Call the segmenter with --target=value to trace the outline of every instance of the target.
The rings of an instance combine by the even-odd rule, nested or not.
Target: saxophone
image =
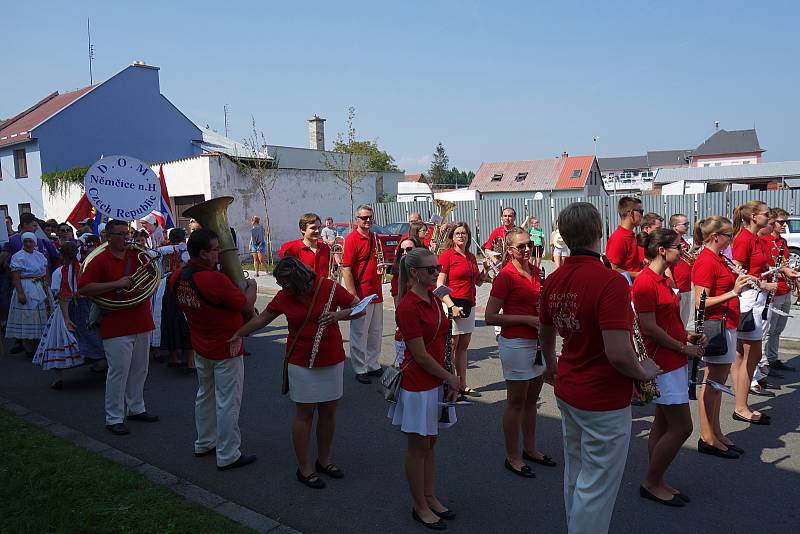
[[[453,202],[441,199],[434,199],[433,201],[439,211],[438,215],[441,219],[441,222],[431,221],[434,226],[429,247],[430,252],[437,254],[443,250],[447,233],[446,229],[441,229],[441,225],[446,223],[448,216],[456,209],[456,204]]]
[[[445,348],[445,355],[444,366],[447,371],[451,373],[453,372],[452,354],[452,311],[448,309],[448,327]],[[441,413],[439,423],[450,423],[449,410],[449,406],[446,400],[450,386],[445,382],[443,388],[443,393],[444,405]]]
[[[322,335],[325,329],[322,325],[319,325],[315,334],[309,361],[309,368],[312,368],[320,345]],[[327,314],[330,310],[337,285],[337,283],[333,282],[328,298],[321,315]]]
[[[660,392],[655,379],[641,381],[636,379],[635,386],[641,400],[645,403],[649,403],[654,399],[660,397]],[[645,344],[639,328],[635,310],[633,311],[633,333],[634,349],[636,353],[638,361],[642,361],[648,358]]]

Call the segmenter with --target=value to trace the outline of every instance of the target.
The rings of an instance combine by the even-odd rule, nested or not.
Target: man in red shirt
[[[383,305],[381,279],[384,266],[378,266],[376,257],[377,237],[370,229],[374,221],[374,214],[372,208],[362,204],[356,211],[356,229],[345,238],[342,266],[342,280],[345,288],[360,299],[373,294],[378,295],[367,308],[365,315],[359,319],[351,321],[350,334],[350,352],[351,364],[359,382],[363,384],[370,384],[370,376],[381,377],[382,371],[378,359],[380,353],[383,322]]]
[[[652,360],[638,361],[631,342],[632,314],[629,285],[623,277],[602,265],[599,252],[602,235],[602,220],[596,208],[589,203],[571,203],[559,214],[558,223],[562,236],[571,252],[562,266],[550,275],[542,291],[539,336],[547,367],[546,376],[552,376],[557,364],[555,392],[562,417],[565,466],[565,503],[568,532],[607,532],[627,457],[631,428],[630,400],[633,380],[651,380],[660,370]],[[556,365],[556,333],[563,338],[562,353]]]
[[[115,435],[125,435],[130,432],[123,422],[127,419],[148,422],[158,422],[158,417],[147,412],[143,397],[143,391],[148,371],[148,358],[151,332],[154,328],[150,298],[132,307],[104,311],[100,330],[108,366],[105,396],[106,428]],[[88,297],[102,296],[106,298],[117,299],[117,295],[132,285],[131,277],[139,267],[138,251],[127,248],[126,241],[129,235],[129,227],[127,221],[111,220],[106,226],[107,248],[86,264],[78,283],[80,295]]]
[[[288,256],[297,258],[312,269],[318,276],[327,277],[329,273],[331,249],[320,237],[322,223],[320,217],[314,213],[306,213],[299,219],[299,227],[303,237],[297,240],[284,243],[278,252],[281,259]]]
[[[644,212],[641,201],[635,198],[626,196],[621,198],[618,203],[618,212],[620,219],[620,224],[608,239],[605,255],[614,270],[623,273],[627,272],[629,277],[633,279],[641,269],[643,258],[633,230],[641,224]]]
[[[680,314],[685,327],[692,318],[695,307],[694,302],[694,296],[691,290],[691,266],[682,257],[672,270],[672,277],[679,292],[680,302]],[[685,236],[689,231],[688,217],[683,214],[673,214],[669,220],[670,227],[680,236],[682,249],[687,252],[692,249],[692,245],[686,241]]]
[[[759,365],[766,374],[775,377],[780,377],[779,371],[791,371],[795,369],[778,360],[780,337],[787,323],[788,317],[769,310],[767,322],[763,339],[763,354]],[[788,222],[789,215],[784,209],[774,208],[770,212],[770,218],[773,222],[770,233],[762,238],[767,244],[773,266],[776,261],[783,244],[783,264],[787,266],[789,257],[789,246],[782,234]],[[791,292],[785,278],[779,278],[778,287],[770,303],[770,307],[781,311],[788,315],[791,309]]]
[[[186,315],[192,337],[199,386],[195,404],[195,417],[198,437],[194,444],[195,456],[200,457],[216,452],[218,470],[226,470],[250,464],[256,460],[255,455],[243,455],[240,450],[241,439],[238,424],[244,378],[243,345],[234,346],[228,341],[244,323],[242,312],[253,307],[256,297],[256,283],[251,278],[244,293],[224,274],[215,270],[220,252],[218,236],[210,230],[200,228],[190,235],[187,245],[190,258],[187,266],[175,271],[170,277],[168,290],[174,292],[180,307]]]
[[[507,207],[502,210],[501,219],[501,226],[496,227],[490,234],[488,238],[482,247],[484,250],[484,257],[487,258],[496,263],[502,262],[503,258],[500,256],[495,256],[493,245],[496,239],[500,238],[504,240],[509,229],[515,226],[516,216],[515,208]]]

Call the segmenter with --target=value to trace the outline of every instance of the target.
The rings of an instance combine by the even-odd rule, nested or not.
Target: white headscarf
[[[21,234],[21,239],[24,243],[25,240],[29,239],[35,242],[36,243],[37,242],[37,238],[35,234],[31,232],[25,232]]]

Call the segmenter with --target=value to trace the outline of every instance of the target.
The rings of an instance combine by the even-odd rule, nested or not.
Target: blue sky
[[[575,155],[592,153],[595,134],[599,156],[639,155],[649,149],[694,148],[713,132],[715,120],[726,130],[756,127],[767,161],[800,160],[798,137],[800,77],[797,67],[799,6],[791,2],[692,1],[630,2],[417,1],[303,2],[176,1],[72,2],[14,2],[3,7],[4,52],[0,58],[0,117],[12,116],[53,90],[68,90],[87,85],[86,16],[91,17],[95,50],[94,79],[103,81],[136,59],[161,67],[161,91],[197,124],[223,130],[223,105],[229,105],[230,136],[241,141],[248,133],[252,115],[270,144],[307,147],[307,119],[315,113],[326,118],[328,144],[344,126],[347,106],[356,106],[358,137],[377,140],[409,173],[427,169],[435,144],[442,141],[454,166],[476,171],[482,161],[553,158],[565,150]]]

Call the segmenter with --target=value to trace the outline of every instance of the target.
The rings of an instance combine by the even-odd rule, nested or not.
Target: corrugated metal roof
[[[660,150],[658,151],[648,151],[646,157],[650,168],[659,168],[673,166],[688,166],[688,159],[692,152],[691,150]]]
[[[194,141],[194,143],[206,152],[215,153],[221,153],[229,156],[241,158],[249,158],[253,157],[271,159],[265,149],[257,154],[253,154],[253,150],[243,144],[209,129],[202,129],[203,139]]]
[[[694,182],[712,182],[779,178],[800,176],[800,161],[789,161],[785,162],[773,162],[757,164],[689,168],[671,168],[659,169],[654,178],[654,184],[664,184],[684,180]]]
[[[648,168],[647,156],[630,156],[626,157],[616,157],[598,158],[598,163],[602,172],[608,171],[629,170]]]
[[[574,156],[542,160],[523,160],[504,162],[483,162],[469,188],[483,192],[542,191],[565,189],[578,189],[584,187],[594,156]],[[581,169],[580,178],[569,178],[575,169]],[[568,176],[563,182],[559,180],[563,172],[567,172]]]
[[[716,132],[703,143],[693,152],[693,156],[714,155],[756,152],[764,152],[765,150],[760,147],[756,131],[755,129],[728,131],[723,129]]]

